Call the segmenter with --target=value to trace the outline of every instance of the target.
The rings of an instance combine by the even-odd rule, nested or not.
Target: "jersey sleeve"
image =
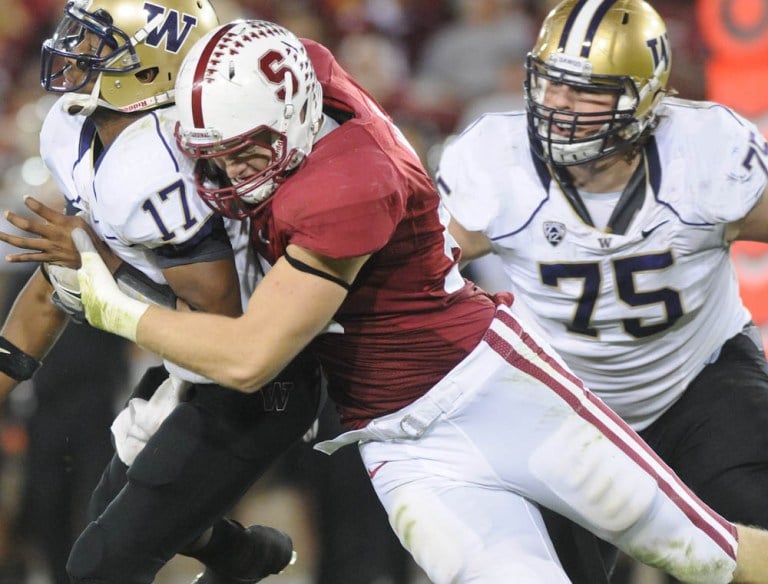
[[[69,204],[77,206],[79,198],[72,174],[73,168],[82,153],[82,149],[88,149],[95,130],[92,124],[86,125],[87,118],[83,116],[75,116],[67,114],[61,107],[61,98],[55,102],[48,112],[42,125],[39,137],[41,159]]]
[[[436,175],[436,182],[439,193],[444,204],[453,218],[466,229],[470,231],[486,231],[499,212],[500,203],[492,172],[482,172],[488,162],[482,158],[489,154],[489,150],[497,138],[491,128],[493,116],[484,116],[460,135],[451,140],[444,148]]]
[[[214,214],[206,222],[202,228],[197,231],[194,237],[181,243],[173,243],[153,248],[156,263],[162,269],[203,262],[209,262],[233,257],[234,250],[222,217]]]
[[[360,149],[321,163],[322,171],[306,174],[297,189],[304,190],[293,197],[278,197],[273,208],[277,216],[285,218],[284,230],[289,234],[289,242],[329,257],[340,259],[362,256],[376,252],[387,244],[406,211],[408,188],[405,180],[391,160],[372,150]],[[311,206],[304,203],[307,199],[312,201]]]
[[[755,125],[726,107],[713,104],[702,117],[705,124],[689,145],[690,151],[698,153],[691,166],[698,178],[694,200],[697,212],[704,221],[717,224],[734,222],[745,217],[757,202],[768,184],[768,147],[764,138]]]

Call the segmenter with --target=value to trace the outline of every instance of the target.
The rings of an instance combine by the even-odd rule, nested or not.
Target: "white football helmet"
[[[665,24],[655,10],[644,0],[564,0],[550,12],[543,23],[535,46],[527,58],[525,90],[529,134],[536,153],[553,165],[568,166],[599,159],[625,150],[642,136],[654,124],[656,107],[665,93],[670,71],[671,55]],[[549,84],[565,84],[582,91],[615,94],[614,107],[610,110],[588,114],[556,109],[542,104]],[[553,124],[570,131],[563,133],[552,133]],[[578,127],[595,129],[577,137]]]
[[[304,46],[293,33],[274,23],[257,20],[245,20],[224,25],[212,31],[196,44],[184,61],[176,85],[176,92],[179,120],[176,130],[176,140],[181,149],[198,161],[196,175],[199,195],[215,210],[227,217],[242,218],[252,214],[255,205],[267,199],[292,170],[296,169],[310,152],[322,120],[322,91]],[[264,170],[233,185],[213,162],[213,158],[243,154],[256,144],[271,151],[271,160]]]
[[[88,115],[98,106],[123,112],[141,111],[172,103],[177,72],[183,58],[196,41],[220,23],[209,0],[164,0],[160,2],[145,0],[69,0],[64,9],[64,16],[52,37],[43,42],[41,60],[41,83],[46,90],[67,94],[67,111]]]

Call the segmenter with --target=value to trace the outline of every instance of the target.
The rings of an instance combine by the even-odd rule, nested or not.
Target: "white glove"
[[[135,342],[138,323],[141,317],[150,305],[132,298],[120,291],[111,273],[104,263],[87,233],[79,228],[72,231],[72,239],[81,255],[81,267],[78,271],[78,277],[81,293],[81,299],[88,322],[95,327],[118,335]]]
[[[85,316],[81,299],[79,282],[78,281],[77,270],[62,266],[51,264],[45,264],[44,268],[54,289],[54,293],[52,297],[52,303],[60,308],[75,320],[76,322],[81,323],[85,321]]]
[[[165,419],[173,410],[183,398],[191,384],[174,376],[169,376],[156,390],[149,401],[139,398],[132,398],[127,405],[114,420],[111,429],[115,442],[115,446],[118,456],[126,465],[130,466],[149,440],[155,433]]]

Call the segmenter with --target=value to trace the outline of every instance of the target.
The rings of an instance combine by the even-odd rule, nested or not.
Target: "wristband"
[[[0,371],[12,378],[19,381],[29,380],[42,363],[21,350],[5,338],[0,335]]]

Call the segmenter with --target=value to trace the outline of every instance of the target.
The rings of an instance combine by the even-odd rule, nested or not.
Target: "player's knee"
[[[613,533],[627,530],[643,517],[652,507],[658,491],[656,480],[594,427],[575,418],[566,422],[534,451],[528,461],[532,473],[544,483],[564,502],[566,506],[582,516],[590,528]]]
[[[163,567],[163,562],[126,545],[118,539],[110,538],[108,530],[97,522],[91,522],[81,534],[72,547],[66,566],[68,576],[73,584],[98,584],[119,582],[123,584],[151,584],[156,574]]]
[[[67,572],[72,582],[88,582],[102,573],[102,568],[106,555],[106,539],[105,534],[97,522],[92,522],[85,529],[72,547],[66,567]]]
[[[495,554],[491,557],[481,553],[467,558],[462,571],[451,584],[471,583],[476,584],[496,584],[500,583],[531,584],[540,584],[544,581],[548,584],[569,584],[570,581],[560,566],[551,558],[517,556],[509,552],[515,545],[510,545],[504,557]]]
[[[510,553],[515,546],[507,540],[503,544],[489,545],[485,532],[469,525],[454,508],[429,491],[424,492],[406,487],[398,488],[393,494],[389,515],[390,523],[403,544],[430,580],[436,584],[497,584],[501,582],[514,582],[518,584],[538,584],[543,581],[541,575],[559,567],[550,557],[543,558],[542,564],[551,563],[543,572],[530,568],[528,561],[520,561],[520,555]],[[559,583],[566,580],[549,579],[548,582]]]
[[[390,520],[394,529],[404,546],[412,555],[429,579],[436,584],[496,584],[510,582],[517,584],[538,584],[545,582],[552,584],[567,584],[569,580],[558,563],[543,547],[539,547],[540,539],[537,535],[530,546],[521,545],[520,541],[505,540],[489,546],[482,536],[464,524],[438,502],[416,498],[397,501],[392,510]]]
[[[390,524],[405,548],[434,584],[453,584],[460,581],[459,577],[462,571],[466,546],[461,543],[458,522],[440,505],[439,501],[432,500],[406,487],[396,490],[393,496],[389,516]]]

